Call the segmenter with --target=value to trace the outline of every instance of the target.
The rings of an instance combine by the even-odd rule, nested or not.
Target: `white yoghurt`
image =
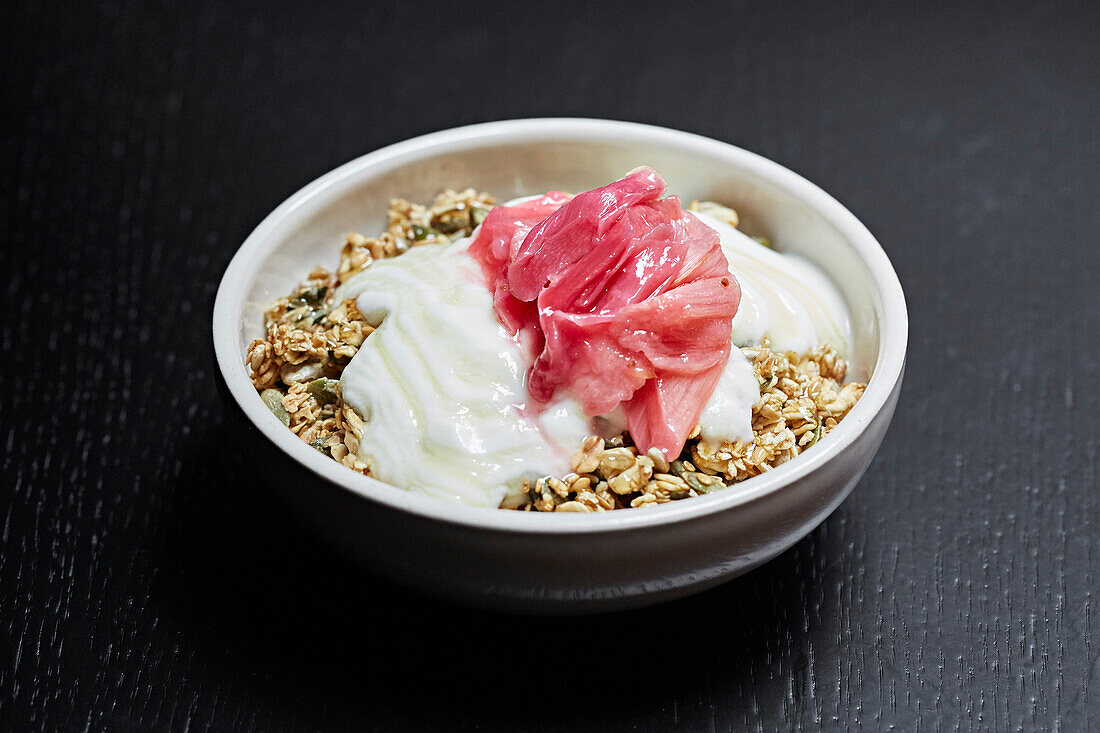
[[[851,327],[848,312],[842,297],[828,277],[815,266],[797,255],[780,253],[762,245],[728,224],[703,213],[692,213],[717,232],[731,271],[741,287],[741,301],[733,322],[733,342],[735,346],[758,345],[765,336],[769,337],[773,351],[804,353],[821,344],[829,344],[845,358],[851,341]]]
[[[466,254],[468,239],[449,245],[422,245],[392,259],[380,260],[339,287],[338,298],[356,298],[358,308],[371,323],[381,322],[349,363],[340,378],[343,397],[365,420],[359,456],[370,465],[373,477],[396,486],[467,504],[496,507],[510,488],[545,475],[564,475],[570,471],[570,455],[594,429],[577,401],[560,399],[535,418],[522,413],[529,400],[524,383],[526,364],[519,346],[497,320],[490,293],[475,261]]]
[[[716,386],[699,419],[702,439],[717,444],[724,440],[734,441],[739,440],[751,441],[753,434],[751,423],[752,409],[760,397],[760,388],[751,364],[736,345],[731,348],[730,356]]]
[[[767,335],[774,351],[804,353],[826,342],[845,358],[852,338],[849,315],[843,299],[831,281],[816,267],[801,257],[771,250],[729,225],[705,213],[692,213],[717,232],[731,272],[741,287],[741,300],[732,325],[732,352],[722,375],[700,418],[701,436],[709,442],[752,440],[751,412],[760,395],[751,364],[738,347],[756,345]]]

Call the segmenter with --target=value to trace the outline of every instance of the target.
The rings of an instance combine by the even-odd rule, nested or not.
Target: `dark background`
[[[591,1],[575,3],[405,4],[4,3],[0,22],[3,122],[0,185],[0,364],[0,604],[0,721],[18,730],[440,728],[780,730],[823,726],[870,730],[1083,730],[1100,726],[1097,520],[1100,192],[1100,15],[1088,5],[670,3],[634,7]],[[733,142],[791,167],[838,197],[878,235],[906,287],[911,317],[909,369],[896,417],[880,453],[851,499],[809,537],[767,567],[695,598],[628,614],[572,619],[509,618],[448,606],[381,583],[332,555],[272,504],[226,423],[218,396],[208,327],[216,284],[235,248],[269,210],[304,183],[354,156],[420,133],[485,120],[540,115],[609,117],[662,124]]]

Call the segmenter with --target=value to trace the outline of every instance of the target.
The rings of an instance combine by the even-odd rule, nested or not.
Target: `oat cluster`
[[[501,508],[534,511],[588,512],[651,506],[707,493],[725,486],[719,477],[698,471],[688,460],[675,460],[670,463],[661,451],[655,448],[643,455],[629,440],[629,434],[605,440],[596,435],[587,438],[572,458],[571,465],[573,471],[564,477],[542,477],[532,483],[526,480],[521,488],[509,493],[502,502]]]
[[[337,300],[337,285],[368,267],[374,260],[396,256],[416,245],[446,242],[469,235],[495,202],[488,195],[468,189],[460,192],[445,190],[427,207],[396,198],[390,204],[387,229],[373,239],[354,232],[348,233],[336,273],[317,267],[289,295],[273,301],[264,312],[265,336],[250,343],[246,356],[252,382],[271,411],[302,440],[351,469],[369,476],[369,467],[358,458],[363,419],[341,400],[339,375],[374,328],[363,317],[352,299]]]
[[[779,353],[770,350],[766,341],[762,345],[741,349],[751,361],[762,396],[752,410],[753,441],[723,441],[717,445],[701,440],[690,445],[691,459],[704,472],[720,475],[730,481],[741,481],[781,465],[815,444],[836,426],[862,395],[867,385],[856,382],[843,383],[848,367],[834,349],[824,344],[801,356],[793,352]]]
[[[837,425],[864,392],[865,384],[843,382],[848,367],[833,348],[823,345],[804,355],[773,352],[766,341],[763,345],[741,349],[752,363],[761,393],[752,415],[753,440],[712,443],[702,440],[698,426],[692,433],[679,459],[668,462],[656,448],[644,454],[629,443],[629,434],[606,442],[597,436],[589,437],[573,457],[570,475],[541,478],[506,496],[500,508],[534,511],[562,511],[585,512],[653,506],[714,491],[767,471],[786,462],[813,445]]]
[[[844,383],[848,365],[826,344],[804,354],[773,352],[766,342],[741,349],[752,363],[761,392],[752,414],[753,439],[712,443],[703,440],[697,426],[678,459],[670,461],[656,448],[642,455],[627,433],[606,439],[596,436],[587,438],[572,457],[570,474],[527,481],[507,495],[500,506],[505,510],[587,512],[654,506],[715,491],[781,465],[812,446],[837,425],[865,391],[864,383]],[[252,341],[246,355],[253,383],[270,410],[302,440],[351,469],[369,476],[370,468],[358,458],[364,420],[342,400],[338,376],[373,330],[350,298],[336,302],[337,285],[370,266],[374,260],[397,256],[411,247],[469,236],[496,202],[489,195],[468,189],[458,192],[446,189],[428,207],[396,198],[390,201],[387,229],[374,238],[349,232],[335,273],[316,267],[290,295],[277,299],[264,311],[266,337]],[[705,212],[737,227],[737,211],[713,202],[691,202],[690,210]]]
[[[495,205],[495,200],[487,194],[468,188],[459,192],[448,189],[436,196],[430,206],[411,203],[403,199],[392,199],[389,208],[387,229],[376,237],[368,237],[355,233],[349,234],[342,251],[337,277],[343,281],[369,266],[373,260],[396,256],[416,245],[446,243],[469,235]]]

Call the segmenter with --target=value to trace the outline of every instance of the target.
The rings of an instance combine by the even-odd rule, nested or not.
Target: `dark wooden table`
[[[869,730],[1081,730],[1100,726],[1100,639],[1097,635],[1100,251],[1100,15],[1089,5],[1011,4],[989,12],[943,4],[661,3],[631,11],[590,1],[564,4],[324,4],[4,3],[0,23],[3,117],[0,187],[0,364],[0,538],[0,726],[20,730],[448,728],[779,730],[825,726]],[[331,554],[275,506],[223,420],[208,326],[216,284],[235,247],[270,209],[304,183],[354,156],[415,134],[483,120],[542,115],[612,117],[673,126],[732,142],[794,168],[845,202],[883,242],[907,289],[912,326],[906,386],[891,431],[860,487],[828,521],[778,560],[743,578],[691,599],[631,614],[564,620],[495,616],[438,603],[380,582]]]

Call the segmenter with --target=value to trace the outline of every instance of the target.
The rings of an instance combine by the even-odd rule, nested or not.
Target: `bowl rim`
[[[884,250],[867,228],[850,211],[822,189],[784,166],[736,146],[692,133],[635,122],[580,118],[529,118],[482,123],[438,131],[399,142],[355,158],[305,185],[270,212],[242,243],[225,270],[215,298],[212,323],[215,358],[227,389],[253,425],[282,451],[314,474],[367,500],[433,521],[510,533],[571,534],[628,530],[685,522],[752,502],[774,493],[816,471],[844,452],[887,404],[902,375],[908,338],[908,317],[902,286]],[[805,203],[819,213],[853,246],[869,268],[872,284],[878,291],[879,351],[865,394],[818,448],[772,470],[720,492],[637,511],[558,514],[510,511],[465,505],[401,489],[351,471],[302,442],[266,408],[253,386],[237,346],[246,288],[273,247],[274,235],[288,222],[333,201],[361,181],[418,160],[491,144],[579,141],[647,143],[708,156],[734,164]]]

